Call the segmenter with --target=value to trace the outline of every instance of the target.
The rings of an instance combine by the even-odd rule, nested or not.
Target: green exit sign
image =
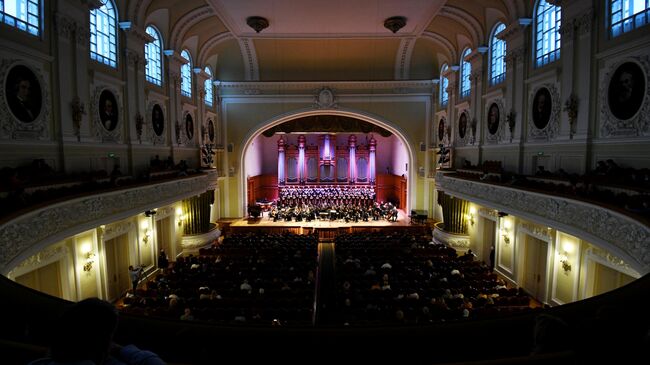
[[[113,158],[115,158],[115,153],[111,152],[109,152],[108,155],[108,157]]]

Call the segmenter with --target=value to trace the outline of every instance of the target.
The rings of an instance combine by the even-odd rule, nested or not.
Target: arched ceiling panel
[[[216,66],[213,62],[209,64],[215,68],[214,78],[223,81],[241,81],[245,80],[244,60],[243,59],[239,44],[236,39],[232,38],[218,44],[212,48],[210,50],[206,56],[206,60],[216,60]]]
[[[400,39],[322,39],[308,40],[288,39],[284,40],[272,39],[255,39],[254,43],[259,64],[260,79],[264,81],[279,80],[293,80],[297,81],[314,80],[332,81],[337,80],[389,80],[394,79],[394,68],[396,53],[400,43]]]
[[[427,30],[433,33],[436,33],[440,35],[451,42],[455,48],[456,52],[459,53],[463,45],[459,45],[457,42],[457,35],[460,34],[469,39],[472,39],[472,36],[469,31],[456,21],[452,19],[442,16],[437,16],[435,20],[429,27]]]
[[[411,59],[410,72],[409,79],[418,79],[422,80],[427,79],[432,79],[436,77],[439,68],[438,61],[436,56],[437,46],[434,42],[423,39],[420,39],[416,41]]]
[[[148,14],[158,9],[166,8],[169,9],[170,15],[170,23],[173,28],[178,21],[180,19],[187,14],[194,10],[198,8],[204,7],[206,5],[204,1],[190,0],[181,1],[175,0],[156,0],[151,2],[147,10],[147,14]]]

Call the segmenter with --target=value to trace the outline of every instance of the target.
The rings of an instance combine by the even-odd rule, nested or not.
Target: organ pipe
[[[448,195],[441,191],[438,191],[438,203],[442,208],[444,227],[444,231],[456,234],[467,234],[467,223],[465,218],[467,215],[469,207],[469,203],[465,200]]]
[[[182,201],[182,206],[183,212],[186,218],[184,228],[184,234],[189,235],[207,233],[210,229],[210,212],[211,210],[210,205],[214,200],[214,190],[210,190],[200,195],[189,198]]]

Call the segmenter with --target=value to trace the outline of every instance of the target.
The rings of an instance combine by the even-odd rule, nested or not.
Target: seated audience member
[[[78,365],[82,364],[105,365],[162,365],[166,364],[155,353],[141,350],[133,345],[121,346],[111,342],[117,326],[118,318],[115,308],[109,303],[97,298],[90,298],[81,301],[68,308],[62,316],[53,337],[50,350],[50,357],[34,361],[29,365]],[[89,320],[93,322],[89,326]]]

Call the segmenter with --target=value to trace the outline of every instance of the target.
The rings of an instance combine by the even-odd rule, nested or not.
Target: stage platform
[[[398,218],[396,222],[391,222],[384,219],[376,221],[371,220],[367,222],[362,221],[356,222],[351,221],[346,223],[344,220],[316,220],[311,222],[279,221],[275,222],[271,219],[269,219],[268,212],[264,212],[262,217],[255,219],[248,219],[244,218],[235,220],[225,220],[219,221],[220,228],[225,232],[239,233],[252,232],[259,232],[278,233],[289,232],[297,234],[307,234],[318,233],[320,241],[329,241],[338,235],[342,234],[367,231],[401,230],[410,231],[423,234],[431,234],[430,224],[434,222],[424,222],[424,224],[413,224],[407,214],[402,210],[398,210]]]

